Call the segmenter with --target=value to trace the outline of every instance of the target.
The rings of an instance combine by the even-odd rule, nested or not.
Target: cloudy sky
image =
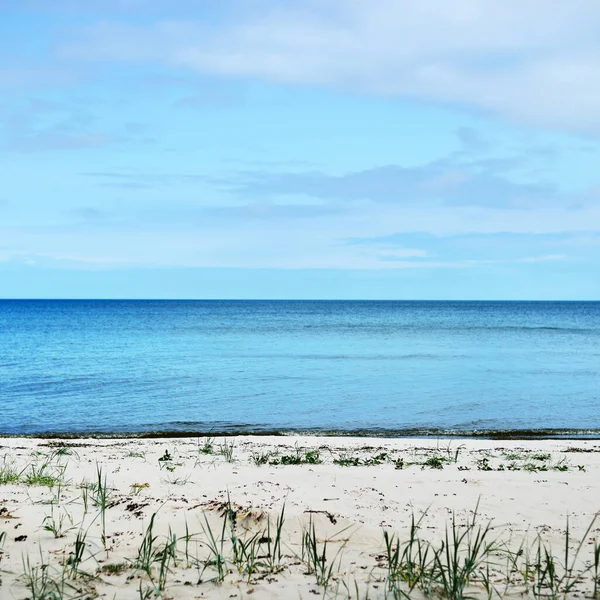
[[[0,0],[0,297],[46,297],[598,299],[600,293],[600,17],[598,0],[218,0]]]

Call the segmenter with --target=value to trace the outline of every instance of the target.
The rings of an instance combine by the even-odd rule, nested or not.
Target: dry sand
[[[497,597],[533,593],[544,569],[527,571],[527,560],[534,565],[538,539],[553,550],[561,577],[568,516],[571,553],[584,540],[574,568],[583,572],[591,563],[600,523],[588,529],[600,507],[597,478],[600,472],[600,442],[592,440],[515,441],[290,437],[241,437],[213,440],[212,454],[201,452],[206,439],[81,439],[65,441],[13,438],[0,438],[0,598],[42,598],[44,589],[55,594],[45,597],[171,598],[357,598],[394,598],[389,582],[383,532],[398,534],[402,544],[407,543],[412,516],[419,520],[418,536],[432,543],[429,558],[440,546],[453,519],[460,528],[475,517],[482,527],[491,522],[488,540],[501,540],[505,545],[488,558],[491,564],[490,577]],[[320,554],[327,539],[323,578],[328,581],[318,581],[302,553],[302,537],[312,520]],[[271,521],[271,541],[275,541],[275,523],[285,504],[281,565],[268,565],[267,523]],[[253,562],[246,557],[236,563],[231,542],[231,522],[240,544],[255,537],[256,572],[247,574]],[[224,581],[218,583],[218,565],[210,549],[209,526],[219,549],[223,522],[226,526],[222,549]],[[444,562],[440,562],[427,590],[415,588],[410,596],[439,595]],[[146,570],[139,550],[154,513],[150,568]],[[592,589],[593,568],[570,591],[569,595],[589,595]],[[98,468],[108,487],[105,512],[99,509]],[[468,589],[479,597],[487,597],[483,570]],[[52,487],[32,484],[32,474],[58,478]],[[408,593],[406,567],[396,572],[397,588]],[[75,555],[77,534],[85,534],[82,561]],[[315,460],[317,451],[321,464],[280,464],[297,458]],[[21,472],[20,481],[2,484],[2,473]],[[517,565],[507,589],[506,576],[511,570],[508,548]],[[232,448],[232,463],[225,455]]]

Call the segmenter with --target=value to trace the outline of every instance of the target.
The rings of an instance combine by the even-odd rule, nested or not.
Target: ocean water
[[[393,435],[429,432],[434,434],[524,430],[600,432],[600,302],[426,302],[294,301],[0,301],[0,434],[84,433],[333,431],[347,433],[376,432]]]

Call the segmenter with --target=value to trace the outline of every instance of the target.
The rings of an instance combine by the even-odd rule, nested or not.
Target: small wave
[[[317,428],[269,427],[256,424],[245,424],[225,422],[213,422],[207,423],[182,421],[159,425],[146,425],[133,430],[120,429],[104,430],[87,429],[83,430],[46,431],[0,431],[0,435],[8,437],[22,437],[64,439],[74,439],[87,437],[102,438],[191,438],[211,436],[296,436],[300,435],[317,437],[402,438],[465,438],[503,440],[550,439],[600,439],[600,429],[559,428],[527,429],[411,428],[398,429],[378,428]]]
[[[422,359],[428,360],[447,359],[445,358],[458,359],[471,358],[471,356],[464,354],[455,354],[451,355],[428,353],[396,354],[327,354],[314,353],[310,354],[277,353],[275,354],[253,354],[251,359],[267,359],[271,360],[284,358],[288,359],[311,360],[349,360],[372,361],[397,360],[395,361]],[[241,358],[248,359],[247,355],[229,354],[227,358]]]

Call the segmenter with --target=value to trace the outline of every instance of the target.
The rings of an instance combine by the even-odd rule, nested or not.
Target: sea
[[[0,434],[27,435],[138,435],[288,434],[295,433],[353,435],[518,436],[555,435],[600,437],[600,302],[342,301],[129,301],[0,300]]]

